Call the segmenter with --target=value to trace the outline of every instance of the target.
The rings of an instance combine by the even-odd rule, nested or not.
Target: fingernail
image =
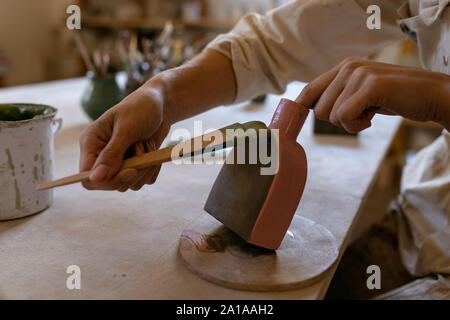
[[[95,168],[93,172],[89,177],[89,179],[93,182],[99,182],[101,181],[107,176],[109,167],[103,164],[100,164],[99,166]]]

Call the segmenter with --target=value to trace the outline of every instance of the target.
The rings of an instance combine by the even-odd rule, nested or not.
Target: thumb
[[[105,180],[108,180],[114,176],[119,170],[122,164],[126,150],[133,144],[125,137],[127,136],[118,130],[114,131],[112,137],[104,148],[100,153],[93,167],[92,173],[90,175],[88,179],[94,183],[98,183]]]

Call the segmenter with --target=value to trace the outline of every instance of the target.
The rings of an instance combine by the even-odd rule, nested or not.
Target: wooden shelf
[[[153,18],[143,18],[123,19],[119,19],[107,17],[82,16],[82,24],[87,27],[119,29],[162,29],[168,20],[169,19]],[[181,26],[203,28],[230,29],[234,26],[235,22],[233,21],[219,21],[204,19],[197,21],[192,21],[181,19],[171,19],[175,26]]]

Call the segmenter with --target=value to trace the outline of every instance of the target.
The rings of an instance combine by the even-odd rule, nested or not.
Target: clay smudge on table
[[[222,227],[209,234],[204,234],[191,230],[184,230],[180,237],[181,248],[184,250],[192,250],[192,244],[195,244],[198,251],[208,253],[222,253],[228,250],[231,255],[240,257],[241,258],[252,258],[264,255],[271,255],[275,254],[275,251],[250,244],[238,236],[226,227],[222,226]]]
[[[211,250],[215,250],[215,252],[224,252],[228,244],[224,238],[223,239],[220,235],[216,235],[212,234],[214,235],[205,235],[203,236],[204,242],[206,242],[208,246],[208,248],[211,248]]]
[[[204,252],[210,253],[219,252],[224,252],[227,246],[226,241],[221,236],[216,234],[208,235],[202,234],[195,231],[189,230],[184,230],[180,238],[188,239],[193,242],[199,251]]]

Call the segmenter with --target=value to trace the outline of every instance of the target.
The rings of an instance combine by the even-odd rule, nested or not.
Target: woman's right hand
[[[80,160],[80,171],[92,170],[88,182],[83,183],[84,187],[91,190],[118,190],[123,192],[129,189],[138,190],[144,185],[154,183],[159,172],[160,166],[142,170],[128,169],[119,171],[127,150],[132,147],[135,155],[157,150],[169,132],[171,125],[176,122],[194,116],[210,109],[215,106],[232,103],[236,95],[236,82],[231,60],[224,55],[214,50],[207,49],[180,67],[168,70],[157,75],[127,97],[121,102],[106,112],[98,119],[85,129],[80,138],[81,155]]]
[[[161,167],[153,167],[141,170],[131,169],[120,170],[126,152],[131,147],[135,156],[158,149],[169,131],[171,124],[167,110],[164,110],[164,98],[158,86],[147,83],[104,114],[84,130],[80,138],[80,172],[92,170],[88,180],[82,184],[85,188],[91,190],[116,190],[124,192],[129,189],[138,190],[146,184],[154,184]]]

